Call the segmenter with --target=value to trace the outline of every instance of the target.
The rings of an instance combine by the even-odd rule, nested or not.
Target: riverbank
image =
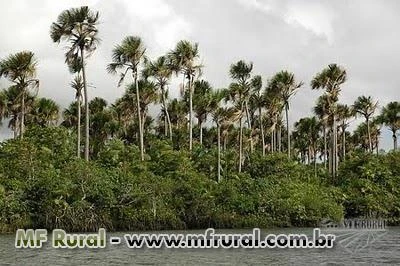
[[[0,149],[0,232],[14,232],[18,228],[44,228],[49,230],[60,228],[70,232],[95,231],[101,227],[111,231],[192,229],[205,228],[234,228],[306,226],[316,226],[323,219],[339,220],[345,217],[390,217],[389,222],[399,222],[400,196],[400,152],[378,155],[359,153],[349,154],[347,159],[341,165],[337,178],[332,179],[322,165],[304,165],[295,160],[289,160],[285,154],[274,154],[263,156],[255,151],[247,160],[241,173],[236,173],[234,150],[226,149],[223,160],[224,170],[221,181],[217,183],[215,150],[196,147],[190,156],[186,151],[176,150],[165,141],[154,140],[147,148],[145,162],[140,161],[140,152],[137,147],[118,140],[110,140],[90,164],[75,157],[74,135],[62,127],[29,129],[23,140],[9,140],[2,143]]]

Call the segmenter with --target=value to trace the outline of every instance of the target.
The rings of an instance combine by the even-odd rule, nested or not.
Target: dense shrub
[[[236,166],[232,160],[237,155],[231,150],[226,150],[223,157],[224,170],[220,184],[216,179],[216,150],[196,147],[192,154],[174,149],[168,141],[153,140],[147,148],[145,162],[141,161],[138,147],[115,139],[106,143],[97,154],[97,158],[89,163],[76,158],[74,150],[74,136],[61,127],[53,128],[34,128],[27,131],[25,140],[9,140],[2,143],[0,149],[0,231],[12,231],[18,228],[63,228],[70,231],[92,231],[102,227],[112,230],[130,230],[204,228],[208,227],[227,228],[282,226],[316,226],[323,219],[328,218],[338,220],[345,216],[385,217],[390,215],[394,223],[400,216],[400,191],[398,185],[400,181],[400,153],[392,153],[378,156],[374,155],[356,154],[344,163],[334,186],[323,168],[304,165],[281,154],[263,156],[256,152],[246,160],[243,173],[238,174],[233,170]]]

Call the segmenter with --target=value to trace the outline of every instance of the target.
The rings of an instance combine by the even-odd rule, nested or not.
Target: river
[[[331,249],[291,249],[287,248],[251,249],[152,249],[129,249],[122,242],[119,246],[109,245],[104,249],[55,249],[48,243],[39,249],[18,249],[14,248],[15,234],[6,234],[0,235],[0,265],[384,265],[400,265],[400,227],[392,227],[383,232],[363,232],[322,230],[323,233],[331,233],[336,235],[335,246]],[[312,234],[312,228],[287,228],[283,229],[268,229],[262,230],[263,234],[273,233],[278,234],[304,233],[308,235]],[[216,230],[217,233],[248,233],[252,230]],[[191,231],[163,231],[163,233],[201,233],[205,231],[193,230]],[[106,235],[124,235],[120,232]]]

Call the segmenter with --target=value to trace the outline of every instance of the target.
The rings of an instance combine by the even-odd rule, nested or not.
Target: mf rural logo
[[[321,227],[328,229],[330,231],[334,231],[336,236],[336,243],[337,247],[342,248],[348,252],[352,253],[356,253],[369,247],[373,246],[374,242],[378,241],[388,233],[386,226],[386,220],[382,219],[345,219],[340,223],[336,223],[328,220],[321,222]]]

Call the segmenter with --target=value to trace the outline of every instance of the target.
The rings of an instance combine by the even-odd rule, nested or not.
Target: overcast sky
[[[339,1],[287,0],[233,0],[229,1],[201,0],[116,0],[64,1],[44,0],[38,1],[24,0],[0,1],[0,58],[22,50],[32,50],[39,60],[38,75],[41,82],[40,96],[54,98],[60,106],[65,107],[73,100],[74,93],[69,84],[72,78],[64,62],[64,44],[57,45],[49,38],[49,27],[63,9],[85,5],[100,12],[99,34],[102,41],[98,49],[89,60],[87,74],[89,83],[93,86],[89,89],[90,97],[100,96],[111,102],[122,94],[123,88],[116,88],[117,77],[110,76],[105,69],[110,60],[112,47],[128,35],[137,35],[142,37],[148,49],[149,56],[154,57],[164,54],[174,47],[177,41],[184,39],[198,42],[202,61],[205,66],[203,78],[208,80],[217,88],[226,87],[230,82],[228,71],[230,64],[241,59],[254,62],[254,74],[261,74],[265,83],[274,73],[284,69],[294,72],[297,79],[306,83],[293,98],[290,111],[290,122],[311,114],[311,108],[322,91],[311,91],[309,84],[314,75],[330,63],[337,63],[345,67],[348,73],[348,81],[343,85],[340,101],[351,105],[358,95],[371,95],[378,100],[381,107],[390,101],[399,101],[400,69],[400,33],[398,29],[400,22],[400,1],[343,0]],[[388,131],[384,130],[382,142],[384,148],[390,148],[392,141]],[[176,81],[170,87],[172,96],[177,96]],[[6,86],[5,80],[0,80],[0,89]],[[355,127],[359,121],[354,121],[350,128]]]

